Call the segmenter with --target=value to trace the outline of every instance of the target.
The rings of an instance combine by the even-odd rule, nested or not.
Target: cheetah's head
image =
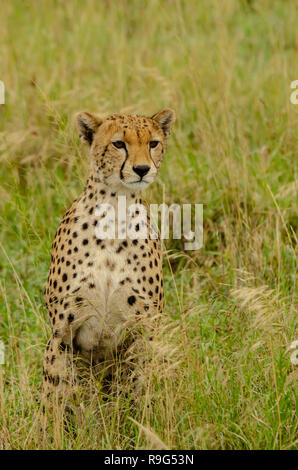
[[[116,188],[123,185],[127,188],[135,190],[143,190],[154,181],[163,158],[165,150],[167,137],[175,120],[175,112],[169,109],[164,109],[150,118],[140,116],[123,114],[115,114],[104,120],[95,115],[88,112],[81,112],[76,115],[76,120],[81,140],[89,145],[91,154],[93,171],[100,181]]]

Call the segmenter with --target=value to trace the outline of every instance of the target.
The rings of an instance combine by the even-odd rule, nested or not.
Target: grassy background
[[[290,103],[290,82],[298,78],[298,15],[295,0],[226,1],[216,0],[78,1],[5,1],[1,2],[0,78],[6,85],[6,105],[0,106],[1,238],[1,285],[0,337],[5,345],[6,363],[0,367],[0,448],[78,448],[286,449],[297,448],[297,373],[290,361],[289,345],[297,338],[297,286],[295,257],[297,218],[297,145],[298,107]],[[42,296],[49,264],[50,245],[61,216],[82,189],[87,171],[88,157],[73,128],[72,114],[81,109],[103,113],[123,111],[149,115],[164,107],[174,107],[178,117],[159,179],[146,193],[149,201],[204,203],[204,248],[196,252],[184,252],[182,241],[167,242],[164,266],[166,298],[166,315],[159,334],[160,344],[165,344],[176,366],[162,371],[152,363],[146,397],[134,411],[120,394],[107,402],[96,392],[84,410],[86,419],[81,424],[77,437],[66,436],[59,424],[47,443],[41,440],[37,425],[38,407],[36,400],[41,380],[42,355],[50,330]]]

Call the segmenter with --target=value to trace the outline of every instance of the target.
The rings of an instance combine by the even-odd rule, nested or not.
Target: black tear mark
[[[126,153],[126,156],[124,161],[120,169],[120,179],[122,180],[124,179],[123,174],[123,170],[126,162],[128,158],[128,152],[126,146],[124,149]]]

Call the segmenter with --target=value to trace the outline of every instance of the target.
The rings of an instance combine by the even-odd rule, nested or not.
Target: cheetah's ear
[[[95,115],[88,112],[82,111],[84,112],[78,112],[75,116],[76,123],[79,133],[81,140],[85,143],[91,145],[93,140],[94,134],[98,128],[103,122]]]
[[[151,119],[155,121],[159,124],[162,129],[165,136],[167,137],[170,133],[172,127],[175,121],[176,116],[174,111],[170,109],[164,109],[151,117]]]

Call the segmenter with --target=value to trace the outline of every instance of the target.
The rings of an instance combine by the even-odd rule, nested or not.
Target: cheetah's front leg
[[[42,399],[43,421],[43,428],[47,428],[46,419],[46,412],[56,416],[59,412],[62,416],[65,410],[72,412],[71,402],[75,397],[77,389],[77,372],[72,349],[67,345],[58,337],[53,334],[47,344],[44,358],[43,371]]]

